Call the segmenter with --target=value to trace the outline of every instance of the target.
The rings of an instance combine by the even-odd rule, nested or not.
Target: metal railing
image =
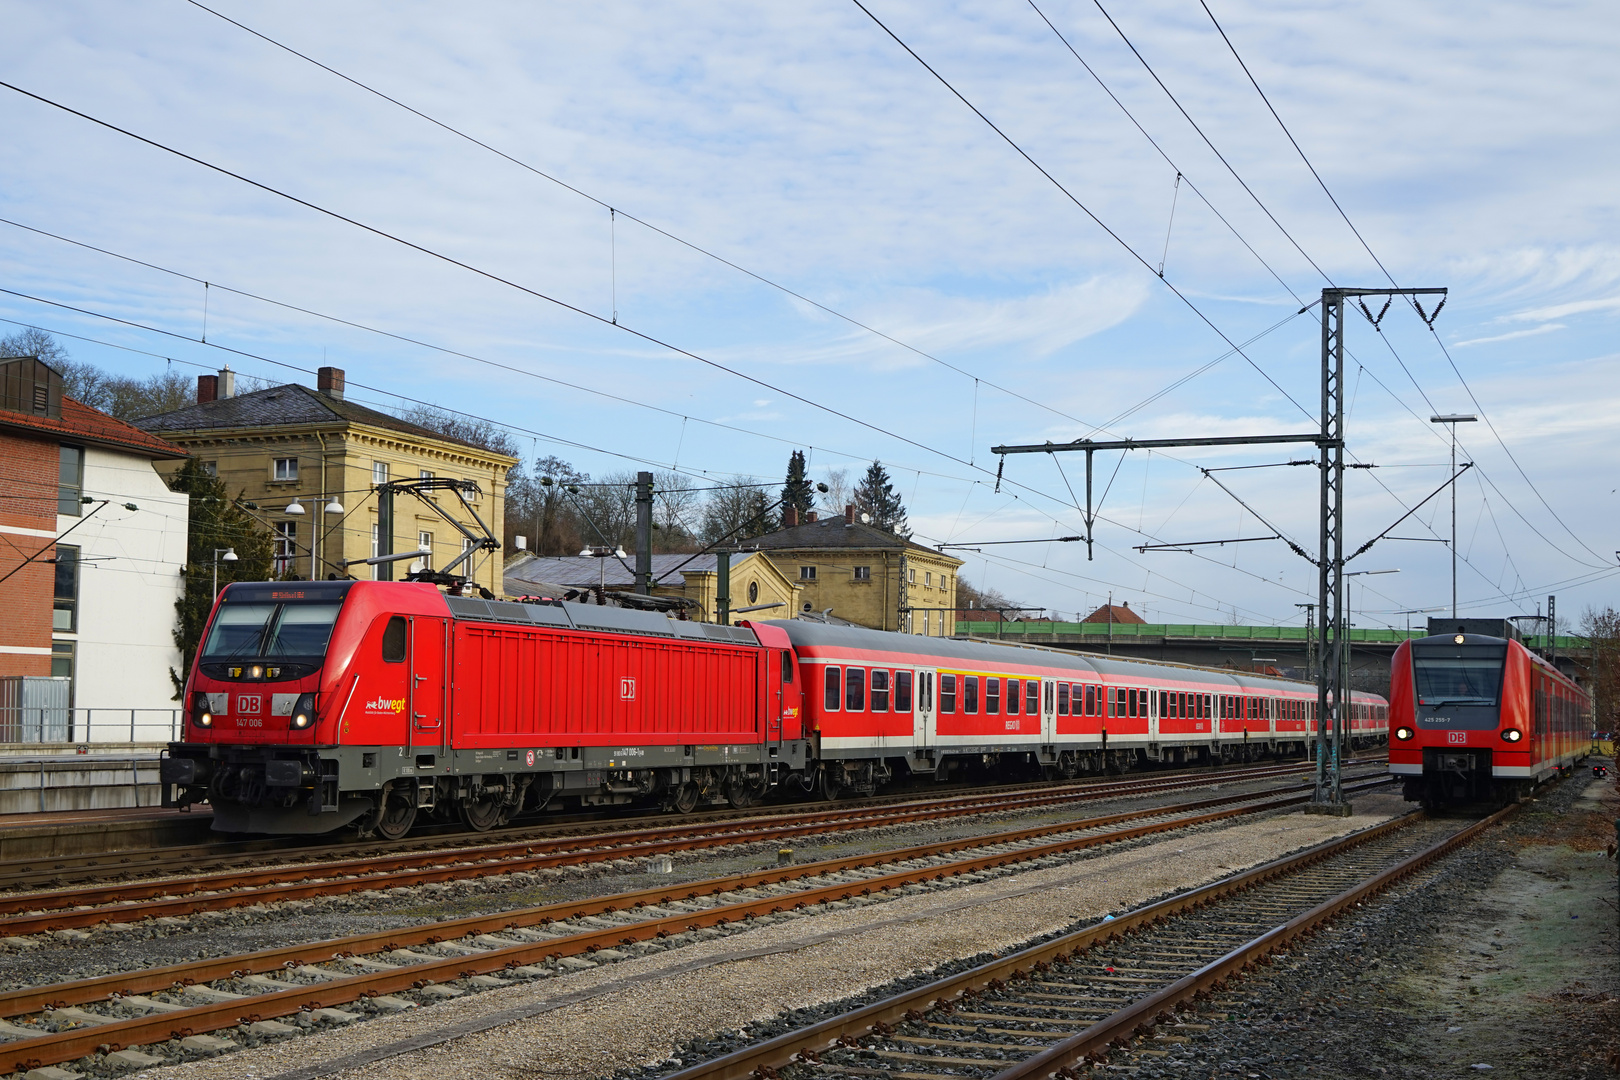
[[[174,741],[179,737],[182,718],[179,708],[74,708],[53,706],[15,705],[0,708],[0,745],[161,743]]]

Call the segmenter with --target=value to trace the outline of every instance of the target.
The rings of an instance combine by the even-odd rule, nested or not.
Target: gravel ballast
[[[291,1079],[318,1076],[445,1078],[539,1076],[584,1080],[664,1062],[682,1045],[715,1043],[716,1035],[798,1010],[817,1009],[905,977],[935,971],[942,963],[1015,948],[1038,936],[1096,919],[1386,819],[1408,809],[1396,796],[1376,795],[1358,799],[1356,818],[1334,819],[1287,813],[1196,832],[1097,849],[1045,869],[1004,872],[975,884],[925,891],[891,900],[849,902],[816,915],[762,920],[752,929],[536,982],[494,990],[324,1033],[150,1072],[152,1077]],[[411,1041],[444,1040],[412,1048]]]

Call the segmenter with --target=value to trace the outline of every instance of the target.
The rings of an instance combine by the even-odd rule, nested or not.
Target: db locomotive
[[[1576,683],[1524,646],[1511,623],[1501,620],[1430,620],[1429,635],[1400,645],[1391,662],[1389,772],[1403,778],[1405,799],[1430,807],[1479,802],[1497,803],[1520,799],[1537,785],[1583,760],[1590,747],[1591,699]]]
[[[915,636],[798,620],[717,625],[615,607],[553,601],[510,602],[454,596],[426,582],[233,583],[220,593],[187,681],[184,738],[170,746],[162,765],[165,806],[211,803],[216,831],[320,834],[346,827],[394,839],[422,820],[455,821],[480,832],[553,805],[642,804],[685,813],[716,802],[746,807],[772,794],[834,798],[845,792],[868,793],[906,776],[1072,776],[1158,763],[1233,762],[1305,752],[1315,688],[1282,679],[974,641]],[[1357,695],[1351,737],[1362,746],[1382,741],[1387,719],[1383,698]]]

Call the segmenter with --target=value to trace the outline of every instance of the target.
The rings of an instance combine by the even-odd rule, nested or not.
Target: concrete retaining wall
[[[161,798],[158,757],[155,751],[129,753],[39,757],[37,747],[32,758],[0,756],[0,815],[13,814],[158,806]]]

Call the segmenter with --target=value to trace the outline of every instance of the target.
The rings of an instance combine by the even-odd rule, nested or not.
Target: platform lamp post
[[[1452,618],[1457,619],[1457,560],[1456,537],[1456,424],[1464,422],[1477,422],[1477,416],[1470,414],[1447,414],[1431,416],[1431,423],[1450,425],[1451,436],[1451,524]]]
[[[588,546],[579,553],[581,557],[596,557],[599,562],[599,596],[600,602],[605,603],[605,560],[609,558],[615,558],[623,561],[629,557],[620,546]]]
[[[224,549],[213,549],[213,583],[212,596],[217,598],[218,590],[218,565],[222,558],[227,562],[233,562],[238,561],[239,557],[234,551],[234,546]]]

